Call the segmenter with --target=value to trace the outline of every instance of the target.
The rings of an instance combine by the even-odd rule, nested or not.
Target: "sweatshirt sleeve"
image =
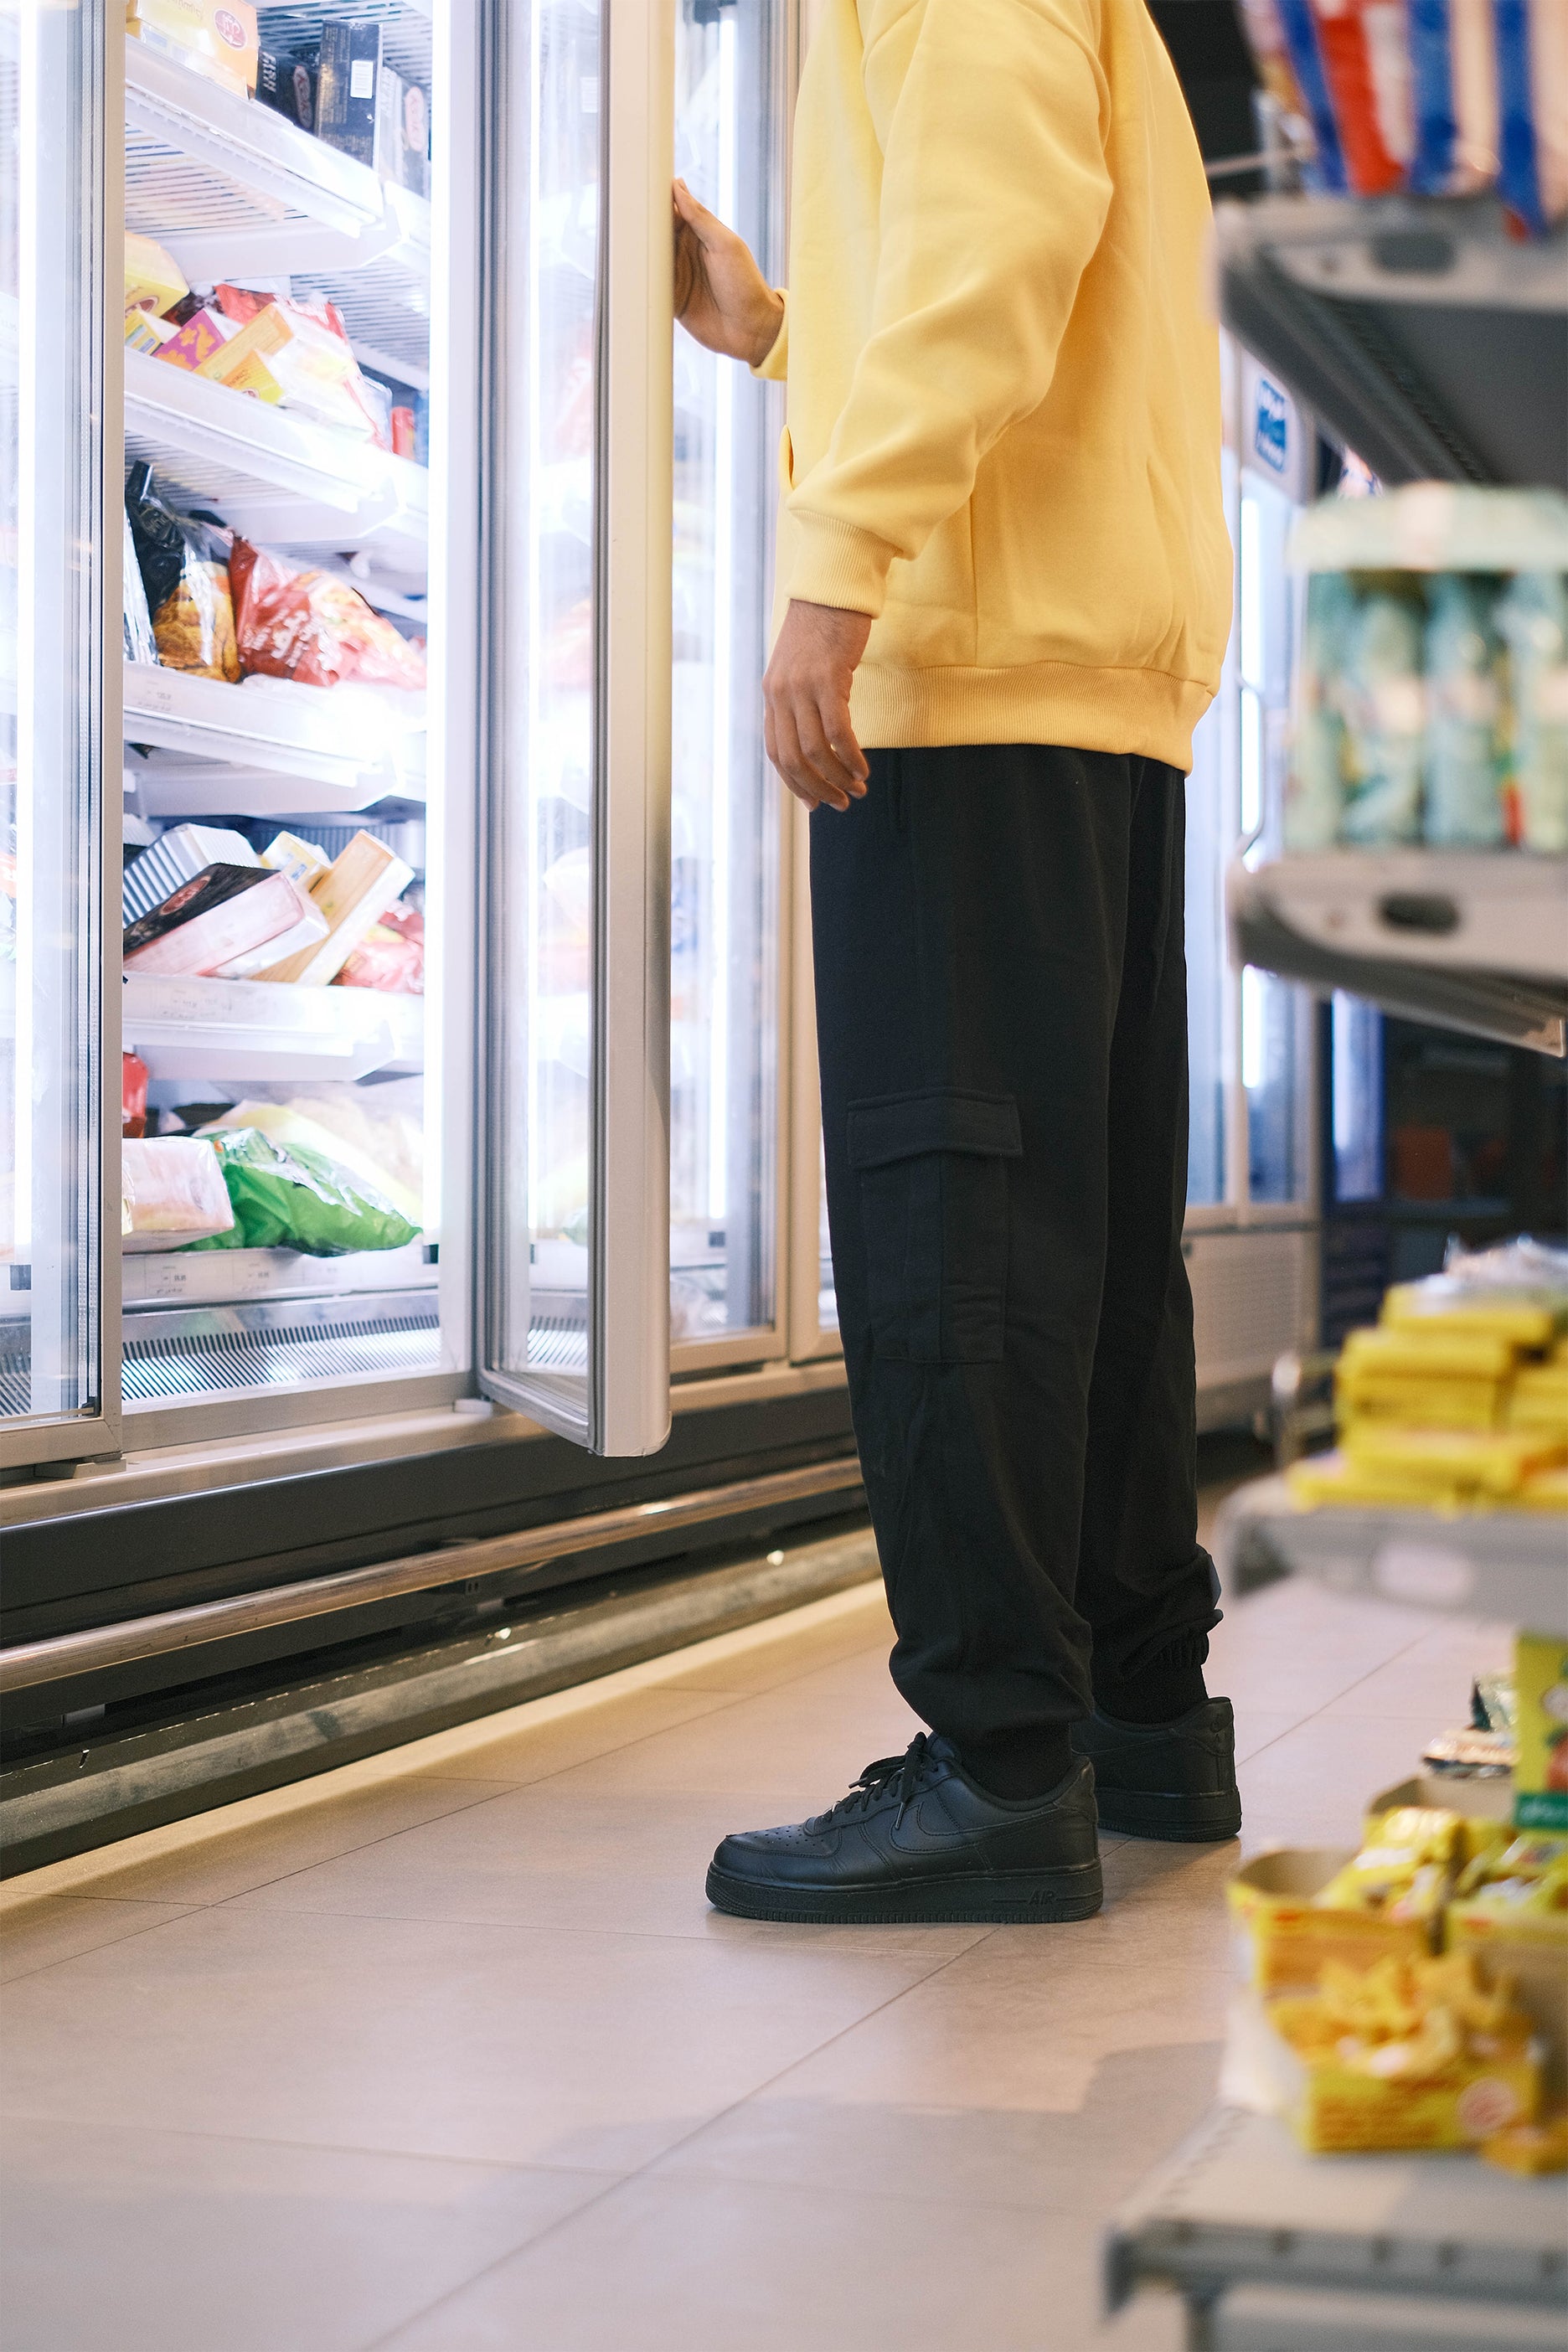
[[[780,326],[774,341],[763,360],[751,368],[751,373],[756,378],[773,381],[785,381],[787,377],[789,331],[788,298],[786,289],[773,289],[784,306]]]
[[[888,0],[872,19],[863,66],[868,99],[883,152],[879,266],[871,328],[826,451],[796,486],[787,504],[797,529],[787,585],[791,597],[877,615],[893,558],[914,559],[932,531],[970,498],[980,460],[1012,423],[1032,412],[1047,394],[1079,279],[1100,237],[1112,193],[1104,152],[1110,98],[1094,42],[1098,0]]]

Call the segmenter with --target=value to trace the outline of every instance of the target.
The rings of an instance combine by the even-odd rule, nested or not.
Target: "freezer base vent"
[[[435,1293],[320,1302],[280,1302],[270,1308],[248,1306],[127,1316],[123,1353],[123,1390],[127,1402],[159,1402],[226,1391],[286,1387],[365,1375],[410,1376],[440,1369],[439,1320]]]
[[[1255,1381],[1266,1387],[1279,1355],[1310,1346],[1315,1337],[1316,1236],[1311,1231],[1259,1227],[1247,1232],[1190,1234],[1184,1246],[1194,1298],[1195,1354],[1199,1391]]]

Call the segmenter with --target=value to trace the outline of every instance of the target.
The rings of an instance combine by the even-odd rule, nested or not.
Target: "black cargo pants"
[[[855,1428],[894,1622],[893,1679],[913,1710],[973,1760],[1064,1729],[1090,1706],[1090,1664],[1114,1686],[1165,1657],[1201,1662],[1216,1613],[1214,1570],[1196,1539],[1194,1322],[1182,1248],[1188,1122],[1182,774],[1152,760],[1029,745],[869,752],[869,790],[846,814],[819,808],[810,822],[816,1003],[833,1263]]]

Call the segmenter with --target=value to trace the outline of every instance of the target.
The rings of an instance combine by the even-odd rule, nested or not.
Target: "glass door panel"
[[[760,686],[768,647],[777,446],[783,392],[678,333],[675,345],[671,1003],[671,1328],[676,1343],[773,1327],[776,1317],[780,790],[764,757]],[[783,274],[784,149],[788,90],[787,11],[782,0],[679,0],[676,49],[676,167],[700,198],[744,237],[771,277]]]
[[[118,573],[118,518],[107,529],[102,499],[105,358],[101,331],[105,47],[102,5],[51,8],[29,0],[0,0],[0,1461],[79,1455],[116,1442],[118,1390],[106,1395],[102,1288],[103,1172],[102,885],[101,730],[106,714],[104,571],[110,550]]]
[[[670,40],[658,11],[585,0],[535,0],[497,16],[497,163],[489,187],[493,413],[489,467],[493,591],[487,628],[490,715],[486,1084],[480,1093],[487,1268],[484,1381],[488,1391],[599,1452],[640,1453],[660,1444],[668,1427],[668,1263],[670,231]]]

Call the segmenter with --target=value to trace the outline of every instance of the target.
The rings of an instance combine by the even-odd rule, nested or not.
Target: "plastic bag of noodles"
[[[191,1246],[197,1248],[278,1246],[320,1256],[397,1248],[417,1238],[419,1230],[363,1177],[323,1153],[300,1143],[283,1144],[255,1128],[215,1130],[207,1139],[217,1152],[235,1219],[234,1229]]]

